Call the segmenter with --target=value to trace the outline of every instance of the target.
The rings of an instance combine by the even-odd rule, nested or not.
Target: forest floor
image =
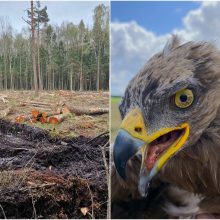
[[[108,106],[108,93],[97,93],[93,92],[83,93],[61,91],[40,93],[39,97],[35,98],[32,92],[10,92],[0,94],[6,96],[0,105],[0,111],[3,115],[0,121],[0,218],[106,218],[107,214],[108,189],[107,182],[108,175],[109,143],[108,127],[108,114],[93,116],[84,115],[78,116],[73,116],[56,125],[47,125],[38,123],[30,124],[23,124],[15,123],[15,117],[20,114],[29,114],[32,107],[20,103],[27,102],[31,100],[50,103],[51,105],[48,111],[58,107],[61,102],[68,102],[69,106],[74,105],[85,107]],[[3,116],[7,109],[7,115]],[[8,108],[11,112],[8,115]]]
[[[1,91],[0,98],[5,96],[4,101],[0,99],[0,118],[3,118],[13,122],[15,122],[17,116],[24,115],[26,116],[31,115],[31,111],[35,109],[49,113],[54,112],[61,108],[62,104],[66,104],[70,107],[76,107],[80,109],[97,108],[109,108],[109,92],[81,92],[59,91],[48,91],[40,92],[38,96],[35,96],[33,91]],[[40,127],[49,132],[52,136],[69,137],[76,137],[80,135],[87,137],[93,137],[99,134],[108,130],[109,124],[109,114],[93,115],[80,115],[78,116],[73,114],[61,123],[55,125],[51,124],[42,124],[39,122],[33,124],[27,121],[26,124],[36,127]],[[33,103],[39,103],[39,106],[35,106],[31,105]]]

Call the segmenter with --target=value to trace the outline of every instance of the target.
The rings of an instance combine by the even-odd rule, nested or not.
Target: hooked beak
[[[178,152],[180,148],[184,145],[189,135],[189,125],[186,123],[180,125],[176,127],[164,128],[154,133],[149,135],[147,131],[147,126],[145,126],[144,120],[140,110],[137,108],[129,112],[123,120],[117,136],[115,140],[113,151],[113,156],[116,169],[119,175],[126,181],[126,165],[129,159],[133,157],[136,153],[140,151],[142,156],[142,162],[140,171],[139,186],[139,191],[142,196],[147,197],[148,187],[153,177],[161,170],[164,165],[174,154]]]

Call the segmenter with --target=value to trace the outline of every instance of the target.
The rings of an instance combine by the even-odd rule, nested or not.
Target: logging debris
[[[64,104],[62,104],[62,107],[57,109],[56,112],[51,113],[43,112],[37,109],[33,109],[31,112],[31,115],[25,117],[24,115],[20,115],[15,118],[15,121],[18,123],[26,122],[33,123],[39,122],[43,124],[46,123],[52,124],[56,124],[60,123],[67,118],[73,114],[78,115],[76,116],[85,115],[98,115],[105,114],[109,112],[109,109],[107,108],[87,108],[89,109],[83,108],[82,109],[75,107],[71,107],[67,106],[64,102]],[[32,101],[31,104],[33,104]],[[36,104],[36,103],[37,102],[33,103]],[[42,104],[45,105],[45,103]],[[39,102],[38,105],[40,104]]]
[[[41,91],[38,96],[34,96],[34,91],[15,91],[10,90],[6,91],[1,91],[0,97],[4,96],[9,102],[4,103],[0,99],[0,117],[15,123],[17,118],[18,123],[24,123],[36,127],[42,128],[48,131],[52,136],[69,137],[75,137],[81,135],[88,137],[94,137],[108,129],[109,123],[108,111],[109,103],[109,92],[100,92],[58,91]],[[56,124],[47,123],[48,118],[54,115],[59,115],[64,109],[65,104],[70,109],[74,108],[71,113],[71,117],[64,118],[63,122]],[[42,113],[46,113],[48,117],[33,118],[31,112],[35,109]],[[99,113],[100,109],[104,109],[104,113]]]
[[[109,162],[109,137],[107,133],[92,140],[89,138],[82,136],[74,138],[66,138],[52,137],[42,129],[24,124],[11,123],[0,119],[0,163],[1,167],[0,172],[0,218],[17,219],[43,218],[46,219],[73,218],[77,219],[81,218],[85,219],[96,218],[106,219],[107,215],[107,211],[108,191],[106,177],[106,169],[105,164]],[[103,159],[101,148],[105,148],[105,156],[106,162]]]

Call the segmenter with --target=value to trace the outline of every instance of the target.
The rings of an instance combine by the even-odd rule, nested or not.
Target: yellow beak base
[[[144,181],[142,177],[142,179],[139,183],[139,189],[143,192],[140,194],[144,195],[146,194],[145,189],[147,181],[148,182],[159,172],[167,161],[181,149],[187,140],[189,135],[190,127],[188,123],[184,123],[176,127],[164,128],[150,135],[148,134],[141,111],[137,107],[127,114],[121,125],[120,131],[117,137],[114,145],[113,154],[116,168],[120,176],[124,179],[126,178],[125,171],[127,161],[136,153],[141,150],[142,158],[142,164],[140,173],[140,177],[144,175],[146,177]],[[146,151],[148,151],[149,144],[161,136],[177,130],[182,130],[181,136],[176,139],[172,145],[167,148],[159,157],[153,166],[151,170],[147,172],[144,162]]]

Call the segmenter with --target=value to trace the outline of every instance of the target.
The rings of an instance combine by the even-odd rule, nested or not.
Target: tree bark
[[[20,81],[20,89],[23,89],[23,82],[22,82],[22,66],[21,66],[21,55],[19,56],[19,75],[20,77],[19,78],[21,79],[19,80]],[[14,86],[13,86],[14,87]],[[13,89],[14,89],[14,88]]]
[[[66,106],[67,110],[68,108],[70,112],[75,114],[76,115],[98,115],[105,114],[109,112],[109,109],[107,108],[88,108],[90,109],[86,108],[70,107],[65,104],[63,105]]]
[[[13,89],[13,78],[11,68],[11,57],[9,57],[9,74],[11,78],[10,87],[9,89]]]
[[[97,77],[96,88],[98,92],[100,89],[100,52],[98,52],[97,61]]]
[[[72,80],[73,76],[73,72],[71,71],[73,71],[71,67],[70,74],[70,89],[72,92],[73,88],[73,81]]]
[[[4,52],[4,87],[7,92],[7,57],[5,53],[6,53],[6,49]]]
[[[37,42],[37,49],[38,61],[37,59],[38,63],[38,73],[39,87],[40,90],[43,90],[43,85],[41,77],[40,61],[40,34],[39,19],[39,13],[38,16],[38,33],[37,37],[38,35]]]
[[[82,36],[81,45],[81,58],[80,73],[80,91],[83,91],[84,90],[83,85],[83,38]]]
[[[52,86],[53,91],[54,90],[55,86],[54,82],[55,83],[54,73],[54,69],[53,68],[53,73]]]

